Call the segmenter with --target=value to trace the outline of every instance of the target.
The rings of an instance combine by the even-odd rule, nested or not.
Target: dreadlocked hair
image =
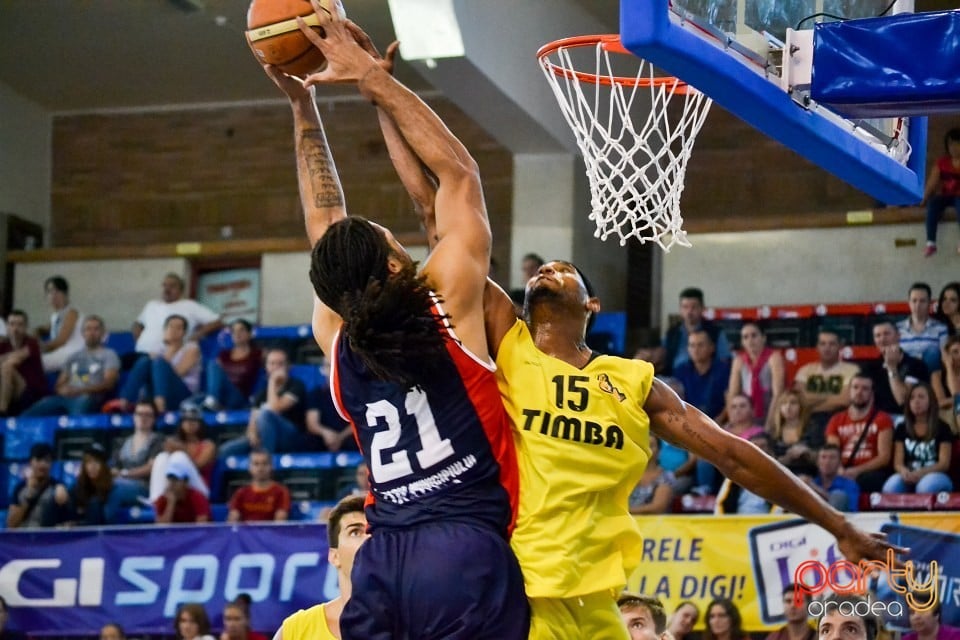
[[[351,349],[361,360],[372,377],[407,387],[418,385],[437,374],[445,351],[448,332],[441,330],[447,316],[434,313],[432,307],[436,301],[424,276],[416,274],[416,263],[406,263],[398,273],[390,274],[387,260],[393,252],[383,233],[362,217],[349,217],[332,225],[314,247],[311,258],[310,278],[319,300],[338,313],[344,321],[342,331]]]

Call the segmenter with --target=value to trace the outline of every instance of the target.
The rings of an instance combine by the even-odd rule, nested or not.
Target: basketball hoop
[[[613,233],[619,235],[621,247],[631,236],[643,243],[654,241],[667,252],[675,244],[691,247],[682,228],[680,197],[684,187],[684,176],[695,138],[705,120],[712,100],[676,77],[656,76],[652,64],[635,56],[623,48],[618,35],[591,35],[562,39],[543,45],[536,56],[573,133],[584,159],[592,196],[590,219],[596,222],[595,236],[605,241]],[[610,53],[625,54],[639,69],[634,77],[616,75]],[[651,106],[643,121],[635,123],[631,111],[638,94],[648,94]],[[593,71],[577,69],[575,65],[589,66],[589,52],[580,54],[575,61],[570,52],[593,49]],[[683,108],[679,118],[668,109],[675,96]]]

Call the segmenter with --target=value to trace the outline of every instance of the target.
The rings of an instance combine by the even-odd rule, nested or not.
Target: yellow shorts
[[[530,598],[531,615],[530,640],[629,640],[629,635],[616,602],[616,593],[610,590],[570,598]]]

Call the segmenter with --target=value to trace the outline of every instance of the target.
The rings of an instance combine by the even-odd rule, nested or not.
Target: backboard
[[[621,40],[625,48],[696,87],[730,112],[855,187],[886,204],[915,204],[921,201],[925,177],[926,117],[851,119],[813,100],[809,91],[813,64],[813,26],[819,22],[873,17],[913,11],[912,0],[688,0],[621,0]]]

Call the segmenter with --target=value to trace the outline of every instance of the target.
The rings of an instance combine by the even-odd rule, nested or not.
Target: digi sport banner
[[[206,525],[92,528],[65,530],[4,531],[0,536],[0,593],[6,600],[10,612],[9,629],[32,633],[65,632],[78,635],[98,635],[100,627],[108,622],[119,622],[129,634],[172,633],[174,612],[182,602],[203,603],[215,628],[219,628],[223,606],[242,592],[252,596],[253,628],[272,632],[287,615],[338,595],[336,571],[329,566],[325,525],[297,523],[270,525]]]

